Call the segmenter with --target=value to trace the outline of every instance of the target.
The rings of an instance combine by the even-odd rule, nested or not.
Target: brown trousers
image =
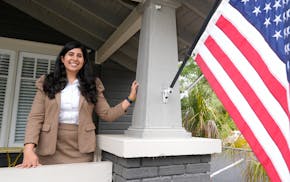
[[[93,154],[95,153],[80,153],[78,147],[78,125],[70,124],[59,124],[56,148],[56,152],[52,155],[44,156],[38,155],[40,163],[40,164],[44,165],[59,164],[77,163],[84,162],[89,162],[93,161]]]

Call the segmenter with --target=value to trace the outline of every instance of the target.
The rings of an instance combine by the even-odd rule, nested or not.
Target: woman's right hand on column
[[[39,161],[38,157],[34,151],[34,144],[25,144],[24,150],[23,153],[23,162],[15,167],[20,168],[27,168],[36,167],[42,165],[39,162]]]

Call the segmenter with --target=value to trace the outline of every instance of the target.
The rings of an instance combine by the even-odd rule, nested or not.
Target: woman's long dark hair
[[[55,94],[59,92],[64,89],[68,82],[66,74],[66,70],[64,65],[62,61],[61,62],[62,57],[64,57],[66,53],[72,49],[76,48],[80,48],[82,51],[84,60],[84,64],[82,68],[80,70],[77,75],[77,78],[79,81],[80,86],[79,87],[81,94],[86,98],[87,102],[95,104],[97,101],[97,93],[95,81],[96,78],[93,71],[93,65],[89,62],[87,51],[84,45],[76,41],[72,41],[64,45],[57,58],[55,63],[55,67],[54,72],[49,73],[44,80],[43,89],[46,95],[51,99],[55,98]]]

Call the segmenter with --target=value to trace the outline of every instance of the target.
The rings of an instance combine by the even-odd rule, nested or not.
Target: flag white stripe
[[[280,129],[286,140],[289,145],[290,132],[289,131],[289,120],[287,115],[283,109],[280,104],[271,93],[266,86],[261,78],[256,71],[239,50],[224,33],[218,26],[213,26],[210,33],[212,37],[231,60],[231,61],[238,69],[242,75],[246,80],[266,109],[275,121]],[[285,71],[285,67],[284,69],[279,71],[281,72]]]
[[[205,62],[220,84],[224,88],[232,102],[235,104],[242,116],[247,123],[249,127],[253,131],[260,131],[258,132],[253,132],[253,133],[261,145],[272,162],[274,166],[282,181],[286,181],[289,180],[289,172],[283,157],[280,151],[273,141],[249,105],[239,90],[234,84],[230,78],[225,72],[209,51],[203,43],[198,51],[201,56]]]
[[[258,30],[249,23],[238,11],[229,4],[222,1],[221,6],[218,8],[222,8],[223,13],[222,11],[223,16],[231,22],[240,32],[251,44],[257,51],[261,56],[270,71],[283,86],[286,90],[289,84],[287,80],[286,70],[285,65],[282,61],[272,61],[275,60],[280,60],[280,58],[275,54],[271,48],[265,41],[265,40]],[[252,33],[247,33],[250,32]],[[267,54],[264,53],[266,52]],[[283,70],[282,72],[280,71]]]

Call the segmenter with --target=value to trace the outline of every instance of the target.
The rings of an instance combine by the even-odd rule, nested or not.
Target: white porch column
[[[177,43],[176,20],[175,10],[180,4],[174,0],[146,0],[143,17],[139,42],[139,47],[136,78],[140,84],[133,114],[132,126],[124,133],[128,136],[145,138],[148,137],[191,137],[190,133],[186,132],[182,126],[179,87],[178,82],[175,86],[173,92],[169,97],[168,103],[162,103],[162,90],[168,88],[178,69],[178,52]]]

